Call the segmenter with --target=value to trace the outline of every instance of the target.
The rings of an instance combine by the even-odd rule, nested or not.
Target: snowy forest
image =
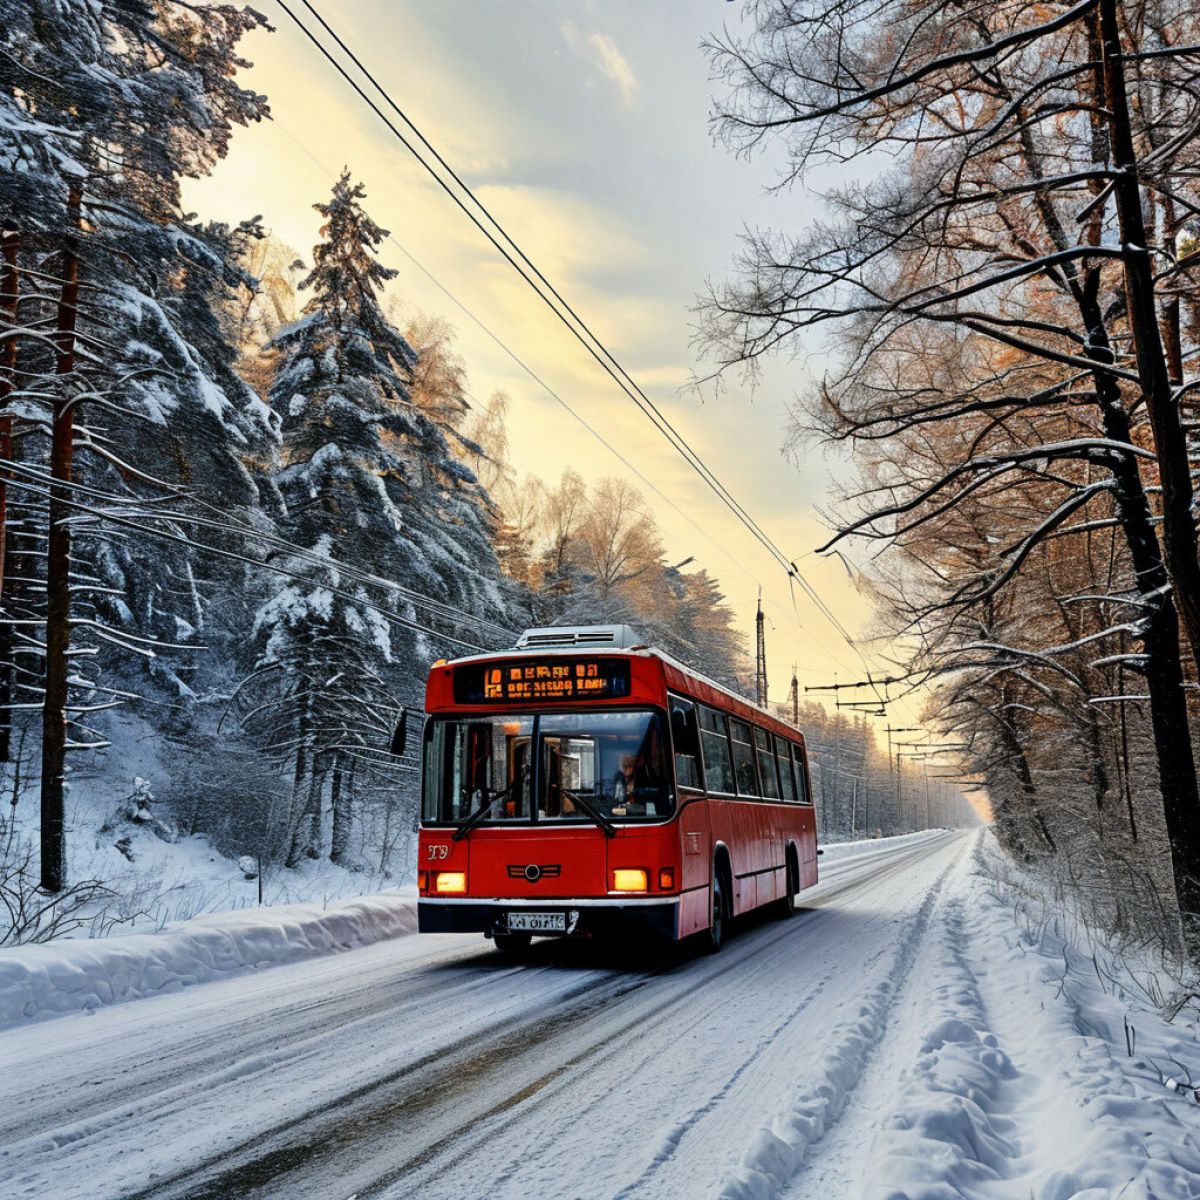
[[[512,645],[520,629],[540,624],[624,622],[722,682],[747,689],[745,648],[715,579],[702,569],[671,566],[644,498],[622,479],[519,478],[507,458],[505,394],[474,404],[453,329],[436,315],[409,311],[377,254],[385,235],[349,169],[314,201],[321,242],[305,252],[278,243],[254,214],[234,229],[182,213],[181,181],[212,170],[240,126],[269,119],[268,100],[238,83],[240,39],[265,21],[251,10],[226,5],[4,2],[0,24],[0,460],[0,757],[6,803],[0,835],[13,941],[54,929],[115,888],[139,894],[118,898],[116,922],[155,899],[155,879],[120,885],[153,846],[198,836],[279,882],[307,861],[326,860],[381,881],[411,873],[417,756],[388,752],[401,709],[419,718],[426,672],[435,658]]]

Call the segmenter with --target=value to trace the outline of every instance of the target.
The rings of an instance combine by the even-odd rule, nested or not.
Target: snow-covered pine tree
[[[47,597],[47,700],[44,713],[43,818],[61,829],[63,718],[68,651],[67,618],[81,584],[94,583],[102,646],[141,637],[188,640],[204,602],[184,528],[164,524],[166,510],[134,509],[138,517],[179,538],[178,549],[119,520],[111,503],[80,525],[70,479],[132,500],[157,490],[154,479],[257,509],[258,492],[248,465],[272,439],[267,410],[235,378],[216,342],[201,350],[188,339],[193,330],[204,332],[211,294],[229,282],[221,239],[184,225],[179,204],[180,179],[207,171],[225,151],[232,128],[265,115],[265,100],[235,84],[237,42],[263,18],[231,5],[138,0],[105,7],[81,0],[0,1],[0,227],[17,239],[19,276],[26,281],[17,375],[26,385],[9,398],[20,457],[64,481],[51,499],[49,569],[41,572],[42,549],[28,528],[19,528],[21,570]],[[69,572],[71,534],[86,538],[87,558]],[[177,692],[188,691],[173,668],[157,673]],[[96,688],[97,678],[75,667],[76,687]],[[12,675],[15,650],[2,667]],[[30,702],[29,681],[17,700]],[[40,519],[34,507],[22,524]]]
[[[371,776],[396,766],[385,753],[388,719],[401,701],[417,702],[428,662],[441,648],[437,635],[420,633],[416,625],[462,634],[445,609],[496,619],[502,615],[487,503],[472,474],[455,458],[439,425],[412,402],[410,387],[417,354],[381,309],[380,291],[395,274],[376,258],[386,234],[361,207],[365,190],[343,172],[328,202],[314,206],[324,219],[312,270],[300,286],[312,294],[300,319],[280,332],[273,343],[280,356],[270,400],[282,422],[283,450],[277,481],[288,511],[280,527],[290,542],[312,552],[289,563],[301,578],[274,588],[257,613],[253,682],[245,698],[258,730],[289,763],[294,794],[288,864],[323,851],[322,821],[326,792],[333,807],[331,856],[341,858],[348,852],[351,806],[375,787]],[[400,585],[394,589],[357,578],[363,572]],[[433,598],[426,607],[411,592]],[[402,617],[391,622],[379,609]]]

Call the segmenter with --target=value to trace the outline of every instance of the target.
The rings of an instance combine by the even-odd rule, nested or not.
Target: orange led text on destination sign
[[[600,675],[598,663],[593,662],[522,665],[513,664],[487,669],[484,679],[484,698],[490,700],[530,700],[572,698],[606,694],[610,687],[609,679]]]

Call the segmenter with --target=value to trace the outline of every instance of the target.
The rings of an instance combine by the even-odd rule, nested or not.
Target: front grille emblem
[[[508,877],[516,879],[523,878],[530,883],[535,883],[544,878],[558,878],[561,873],[561,864],[542,864],[531,863],[526,865],[520,864],[508,864],[507,869]]]

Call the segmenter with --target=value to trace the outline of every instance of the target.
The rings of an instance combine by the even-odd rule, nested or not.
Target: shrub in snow
[[[0,854],[0,947],[46,942],[85,926],[99,907],[115,894],[97,880],[83,880],[54,895],[48,895],[40,890],[37,865],[32,842],[9,840]]]
[[[174,824],[153,812],[151,806],[155,802],[149,780],[138,777],[134,781],[133,790],[106,819],[100,829],[101,833],[109,833],[120,830],[122,826],[128,825],[147,830],[165,842],[175,842],[179,835]],[[130,853],[131,838],[124,836],[115,843],[124,855],[132,861],[134,856]]]

